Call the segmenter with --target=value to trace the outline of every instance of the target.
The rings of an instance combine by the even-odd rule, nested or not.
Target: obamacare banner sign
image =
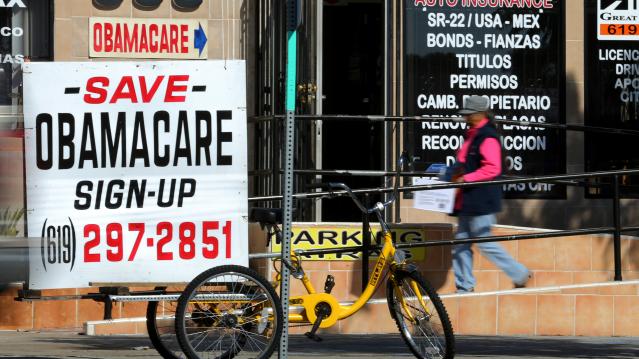
[[[151,19],[109,18],[94,17],[89,19],[89,57],[130,58],[155,58],[160,59],[164,58],[179,59],[206,59],[208,50],[207,43],[207,20],[179,19]]]
[[[227,264],[248,265],[247,218],[247,159],[245,63],[241,61],[151,62],[29,63],[24,65],[25,155],[28,236],[41,239],[30,250],[29,289],[42,289],[86,287],[93,283],[150,283],[187,282],[207,268]]]

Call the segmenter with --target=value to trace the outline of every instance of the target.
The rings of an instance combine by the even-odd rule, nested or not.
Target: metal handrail
[[[583,181],[590,178],[603,177],[613,177],[613,217],[614,227],[593,228],[569,231],[559,231],[541,234],[476,238],[461,240],[443,241],[415,244],[410,245],[415,246],[450,245],[462,243],[471,243],[576,235],[581,234],[612,233],[614,238],[615,280],[621,281],[621,250],[620,237],[622,232],[637,231],[639,227],[622,227],[620,216],[620,190],[619,177],[627,175],[639,175],[639,169],[588,172],[572,174],[511,178],[502,177],[498,180],[467,183],[456,183],[434,184],[398,187],[398,192],[405,192],[454,188],[459,188],[539,182],[544,183],[557,183],[569,185],[602,187],[608,184],[590,184]],[[298,115],[294,118],[298,121],[335,120],[342,120],[346,119],[371,122],[460,122],[460,117],[395,116],[368,115]],[[496,123],[523,127],[544,128],[574,131],[639,136],[639,131],[571,124],[542,123],[496,119]],[[305,174],[326,175],[330,174],[368,176],[390,176],[393,172],[373,171],[338,170],[296,170],[295,174]],[[306,251],[305,254],[316,253],[334,253],[360,251],[364,253],[364,258],[368,259],[369,252],[375,248],[366,243],[358,247],[335,249]],[[347,195],[346,191],[330,191],[292,194],[294,199],[312,199]],[[382,194],[392,192],[391,188],[353,189],[354,195],[375,193]],[[285,119],[284,115],[274,115],[270,116],[257,116],[248,119],[250,123]],[[282,196],[276,196],[249,197],[249,202],[272,201],[282,200]],[[362,271],[363,284],[367,279],[367,266]],[[398,248],[411,248],[399,243]],[[419,175],[416,173],[405,173],[406,176]],[[368,218],[364,218],[362,223],[366,224]],[[422,176],[429,175],[423,172]],[[569,182],[574,179],[578,182]]]
[[[431,190],[453,188],[462,188],[484,186],[521,183],[546,182],[561,180],[584,179],[588,178],[605,177],[624,175],[639,175],[639,169],[630,169],[628,170],[606,171],[587,172],[574,174],[513,178],[497,180],[466,183],[429,184],[425,185],[402,186],[397,189],[400,192],[408,192],[424,190]],[[345,191],[327,191],[321,192],[299,193],[293,194],[293,198],[298,199],[308,199],[347,195]],[[351,190],[355,194],[378,193],[388,193],[393,191],[393,188],[387,188],[377,187],[379,188],[358,189]],[[275,196],[270,196],[254,197],[248,198],[249,202],[270,201],[282,200],[282,196],[279,195]]]
[[[619,176],[626,175],[639,175],[639,169],[628,169],[626,170],[588,172],[575,174],[540,176],[465,183],[453,183],[406,186],[395,188],[384,188],[352,190],[352,194],[386,193],[394,191],[403,192],[452,188],[461,188],[509,184],[542,182],[564,180],[574,180],[601,177],[613,177],[613,227],[589,228],[585,229],[556,231],[519,235],[497,236],[451,240],[428,241],[419,243],[397,244],[396,247],[400,249],[409,248],[476,243],[544,238],[592,234],[612,233],[613,237],[613,249],[615,273],[614,281],[622,281],[621,266],[621,232],[639,232],[639,227],[622,227],[620,216],[620,195]],[[295,251],[301,255],[326,254],[362,252],[364,259],[368,260],[371,250],[380,249],[367,243],[360,246],[331,249],[303,250]],[[327,192],[296,193],[292,198],[305,199],[346,195],[347,191],[331,191]],[[282,196],[250,197],[249,202],[280,200]],[[368,278],[368,266],[362,269],[362,278],[364,284]],[[262,254],[262,258],[276,258],[277,255]]]
[[[396,172],[390,171],[364,170],[344,170],[340,169],[332,170],[321,170],[309,169],[307,170],[294,170],[293,173],[300,175],[332,175],[360,177],[388,177],[395,176]],[[601,187],[601,184],[593,183],[587,183],[583,181],[559,180],[552,181],[548,181],[547,183],[566,185],[570,186],[591,187]],[[409,172],[400,172],[400,177],[434,177],[438,176],[438,173],[415,171]],[[273,175],[273,170],[259,170],[257,171],[249,171],[248,176],[256,176]],[[502,179],[522,179],[527,178],[522,176],[503,175]],[[633,186],[626,186],[626,188],[635,187]],[[280,169],[279,173],[284,173]]]
[[[463,119],[460,117],[441,117],[419,116],[394,116],[372,115],[296,115],[295,119],[300,121],[335,120],[343,120],[347,119],[351,120],[373,122],[459,122]],[[531,127],[557,129],[574,131],[616,134],[639,136],[639,131],[633,130],[621,129],[573,124],[541,123],[536,122],[495,119],[496,123],[512,125],[523,127]],[[249,123],[254,123],[275,120],[282,120],[286,117],[283,115],[272,115],[270,116],[257,116],[249,118]]]

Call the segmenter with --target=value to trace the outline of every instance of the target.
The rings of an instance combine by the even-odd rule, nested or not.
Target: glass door
[[[250,150],[255,160],[249,173],[252,179],[251,197],[281,195],[283,163],[284,121],[285,108],[286,50],[285,2],[280,0],[261,0],[258,4],[259,23],[257,53],[257,115],[260,120],[251,123],[256,145]],[[318,98],[321,90],[317,80],[318,66],[317,62],[318,34],[318,9],[321,9],[322,1],[303,1],[302,26],[298,29],[297,60],[296,115],[314,115],[318,113]],[[294,170],[308,170],[319,168],[316,156],[317,143],[316,132],[318,127],[314,121],[298,118],[296,122]],[[314,200],[299,200],[294,203],[294,221],[310,221],[315,219],[316,210]],[[314,175],[296,173],[294,193],[305,192],[305,184],[313,180]],[[280,201],[256,204],[262,206],[280,207]],[[269,116],[277,116],[275,120],[265,120]]]
[[[383,0],[324,0],[322,11],[323,34],[321,52],[317,57],[321,62],[322,96],[321,110],[324,115],[347,115],[358,116],[383,115],[385,106],[384,85],[385,48],[384,44],[385,10]],[[385,124],[381,122],[371,122],[367,120],[343,118],[338,120],[325,120],[321,129],[321,147],[317,149],[321,158],[322,169],[329,170],[381,171],[385,168]],[[321,214],[322,221],[341,222],[361,221],[361,214],[349,198],[323,199]],[[332,175],[324,175],[323,182],[344,182],[352,188],[373,188],[383,186],[384,181],[381,177]],[[370,201],[380,200],[375,196],[371,196]]]

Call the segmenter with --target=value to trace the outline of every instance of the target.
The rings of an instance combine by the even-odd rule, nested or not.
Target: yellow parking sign
[[[345,223],[331,224],[294,223],[292,229],[291,244],[292,250],[301,249],[305,250],[320,249],[330,249],[361,246],[363,241],[362,225]],[[416,224],[409,227],[405,225],[391,229],[393,240],[398,244],[423,242],[427,240],[427,228]],[[312,260],[359,260],[362,256],[361,252],[353,253],[340,253],[305,255],[303,259]],[[417,261],[424,259],[426,248],[415,248],[406,251],[408,258]],[[371,228],[371,244],[375,246],[380,243],[382,233],[378,224],[373,224]],[[281,252],[281,242],[273,238],[271,242],[272,252]],[[370,256],[377,256],[377,251],[372,251]]]

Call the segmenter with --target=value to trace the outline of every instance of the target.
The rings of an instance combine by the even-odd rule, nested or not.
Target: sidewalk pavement
[[[495,337],[459,336],[457,340],[457,358],[493,358],[500,359],[523,358],[529,359],[586,358],[606,359],[613,358],[639,358],[639,337]],[[80,335],[73,332],[26,332],[0,331],[0,356],[27,359],[74,358],[160,358],[151,345],[149,340],[143,336],[105,336],[95,337]],[[306,359],[310,357],[339,359],[406,358],[412,357],[399,335],[323,335],[324,341],[317,343],[300,336],[290,336],[289,359]],[[275,353],[272,358],[278,358]]]

